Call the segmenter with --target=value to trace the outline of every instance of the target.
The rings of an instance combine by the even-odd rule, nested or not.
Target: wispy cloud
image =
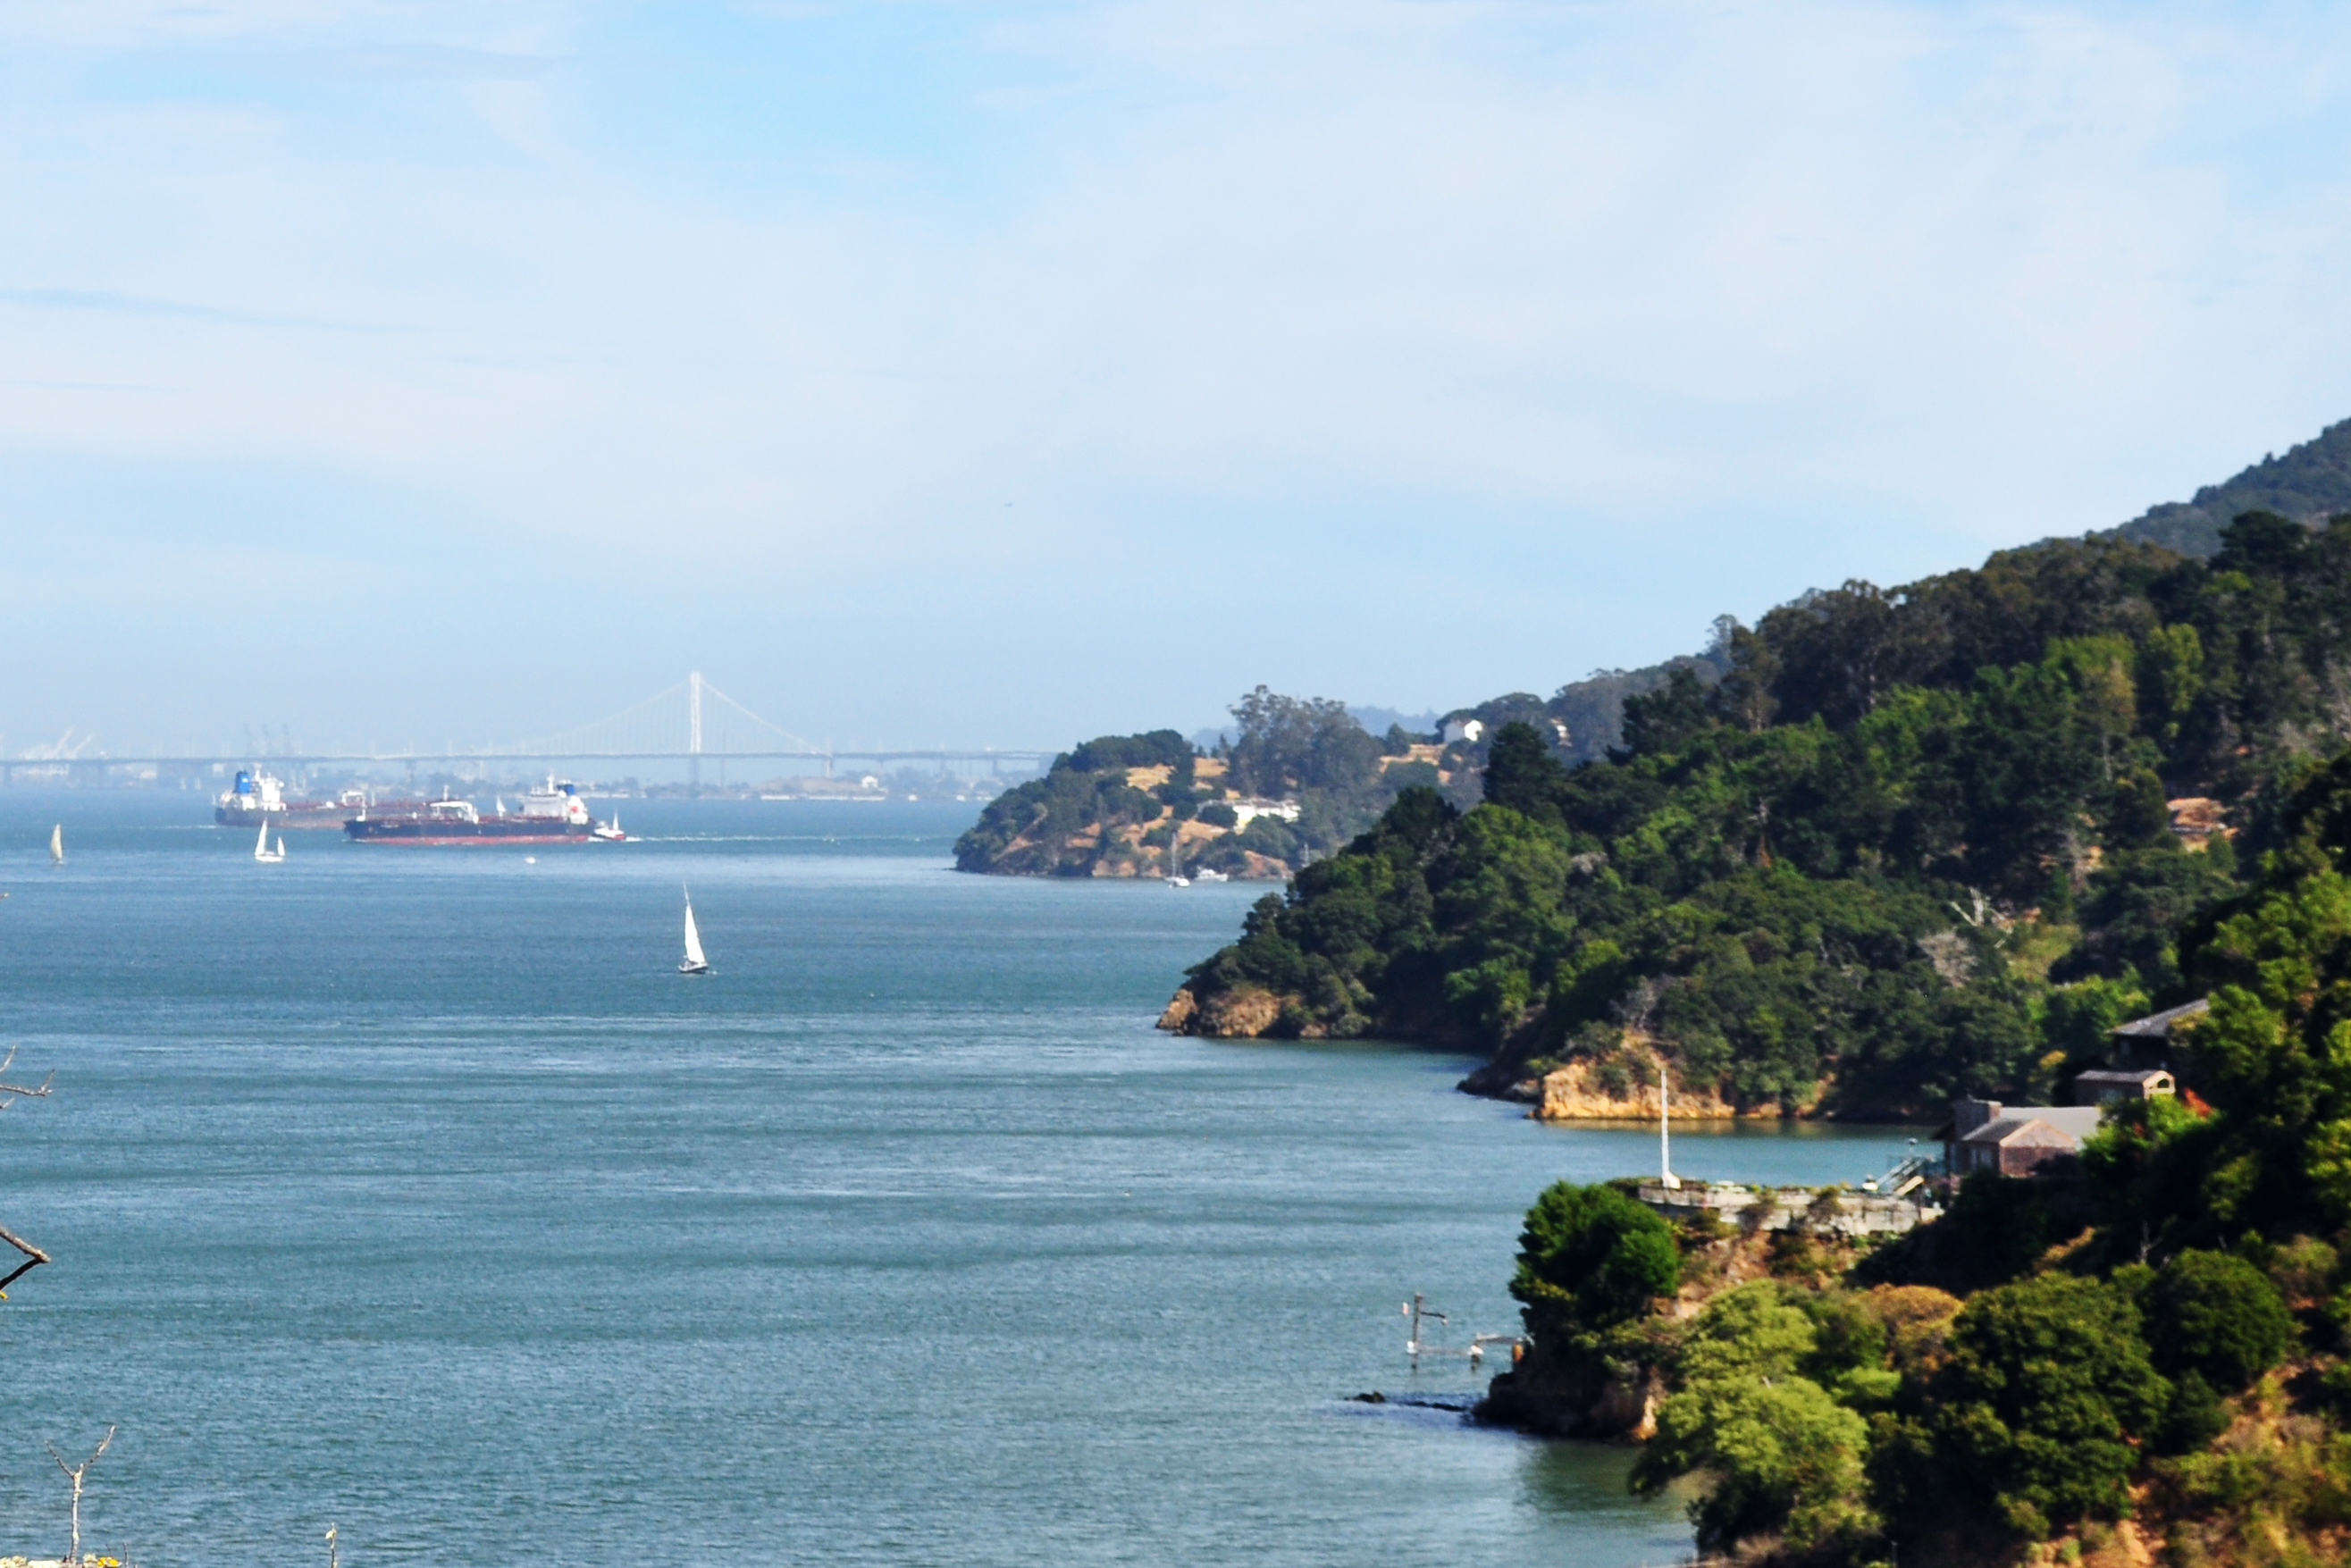
[[[0,288],[0,303],[33,308],[102,312],[123,315],[163,318],[217,325],[272,328],[319,331],[369,333],[411,332],[420,329],[407,326],[337,320],[247,310],[107,291],[58,287]]]
[[[1895,581],[2015,540],[2115,522],[2351,412],[2351,321],[2336,308],[2351,209],[2351,18],[2319,8],[1839,0],[1614,5],[1289,0],[677,6],[235,0],[201,17],[96,0],[28,15],[0,128],[0,209],[11,213],[10,368],[61,383],[202,387],[203,397],[10,399],[0,443],[71,471],[1,526],[47,529],[103,581],[110,531],[347,530],[383,563],[373,595],[279,606],[293,637],[455,624],[488,663],[523,668],[539,642],[589,631],[611,660],[734,659],[747,702],[799,725],[873,732],[879,706],[973,740],[1043,739],[1207,711],[1254,681],[1436,707],[1686,648],[1707,622],[1853,573]],[[404,521],[472,535],[481,598],[462,618],[398,565]],[[195,678],[122,688],[193,710],[232,699]],[[317,682],[317,700],[413,701],[346,672]],[[158,476],[119,492],[75,463]]]
[[[559,62],[548,57],[433,45],[363,46],[296,51],[274,57],[254,56],[247,58],[289,74],[326,79],[402,81],[515,81],[538,79],[557,68]]]
[[[38,391],[113,393],[121,392],[143,394],[175,394],[187,392],[187,388],[133,382],[34,379],[30,378],[0,378],[0,386]]]

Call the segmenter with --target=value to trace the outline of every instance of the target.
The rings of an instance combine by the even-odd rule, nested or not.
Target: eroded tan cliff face
[[[1179,988],[1156,1025],[1167,1031],[1215,1038],[1257,1038],[1262,1036],[1279,1019],[1284,998],[1259,988],[1243,988],[1216,995],[1205,1005],[1199,1003],[1189,988]]]
[[[1547,1121],[1656,1119],[1659,1113],[1659,1087],[1653,1070],[1634,1069],[1616,1092],[1612,1092],[1604,1072],[1589,1061],[1578,1060],[1541,1076],[1531,1116]],[[1743,1113],[1722,1098],[1714,1085],[1693,1085],[1676,1080],[1671,1082],[1670,1110],[1676,1119],[1711,1120],[1735,1118]],[[1779,1115],[1779,1106],[1769,1104],[1746,1114]]]

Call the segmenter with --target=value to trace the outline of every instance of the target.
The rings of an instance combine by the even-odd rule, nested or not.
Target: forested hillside
[[[2281,455],[2271,455],[2220,485],[2204,486],[2188,503],[2163,503],[2111,532],[2110,537],[2160,545],[2192,556],[2210,557],[2220,549],[2221,531],[2228,521],[2247,511],[2268,510],[2311,525],[2351,508],[2351,421],[2344,421]]]
[[[1716,644],[1700,655],[1678,657],[1661,664],[1633,670],[1603,670],[1562,686],[1547,700],[1528,693],[1514,693],[1452,711],[1447,718],[1475,718],[1484,725],[1489,737],[1514,721],[1526,724],[1547,740],[1558,759],[1570,765],[1602,758],[1623,740],[1623,704],[1630,697],[1645,695],[1665,685],[1677,671],[1685,671],[1709,685],[1728,667],[1727,652],[1719,636]],[[1486,742],[1458,746],[1450,760],[1482,764]],[[1464,786],[1474,789],[1474,768],[1464,774]]]
[[[2194,1036],[2194,1094],[2117,1103],[2083,1149],[2081,1181],[2023,1181],[1970,1174],[1943,1216],[1888,1244],[1856,1244],[1826,1223],[1752,1234],[1698,1209],[1676,1224],[1611,1186],[1551,1187],[1529,1213],[1514,1283],[1533,1343],[1523,1362],[1495,1381],[1484,1417],[1548,1430],[1607,1415],[1646,1442],[1631,1477],[1638,1491],[1683,1487],[1702,1552],[1757,1568],[1867,1568],[1897,1563],[2009,1568],[2033,1563],[2320,1566],[2351,1561],[2351,753],[2306,776],[2275,814],[2279,844],[2245,891],[2185,932],[2181,959],[2211,1010]]]
[[[2272,514],[2237,519],[2210,562],[2127,539],[2067,541],[1998,554],[1984,565],[1888,591],[1852,582],[1721,630],[1714,684],[1687,667],[1625,706],[1621,745],[1602,760],[1563,768],[1554,736],[1510,724],[1493,741],[1474,810],[1428,789],[1406,789],[1366,833],[1253,910],[1240,940],[1196,967],[1165,1022],[1192,1031],[1342,1037],[1374,1031],[1493,1053],[1472,1084],[1495,1092],[1562,1070],[1609,1090],[1666,1056],[1685,1082],[1745,1110],[1883,1115],[1928,1113],[1953,1093],[2045,1094],[2118,1018],[2179,994],[2177,932],[2237,887],[2242,852],[2269,843],[2280,790],[2351,736],[2351,517],[2315,531]],[[2198,848],[2176,833],[2168,800],[2210,797],[2229,826]]]

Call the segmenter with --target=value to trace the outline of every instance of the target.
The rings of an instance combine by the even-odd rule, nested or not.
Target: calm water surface
[[[1678,1504],[1625,1496],[1626,1453],[1469,1429],[1442,1409],[1348,1403],[1356,1391],[1467,1396],[1477,1385],[1461,1363],[1406,1370],[1397,1302],[1420,1290],[1465,1333],[1516,1326],[1506,1287],[1520,1213],[1543,1183],[1648,1169],[1655,1144],[1640,1130],[1552,1129],[1453,1092],[1460,1060],[1379,1046],[1236,1045],[1164,1038],[1148,1026],[1184,967],[1228,936],[1259,888],[1071,884],[954,876],[947,848],[974,809],[947,804],[628,803],[623,819],[646,842],[529,852],[371,849],[297,832],[286,864],[261,868],[193,796],[0,793],[0,968],[19,1077],[57,1070],[57,1094],[5,1112],[0,1221],[56,1255],[0,1305],[8,1419],[0,1425],[0,1552],[62,1552],[66,1490],[40,1440],[71,1450],[121,1425],[85,1501],[85,1544],[153,1564],[311,1560],[333,1520],[352,1568],[399,1562],[964,1563],[1667,1563],[1688,1550]],[[1677,1134],[1685,1175],[1848,1180],[1887,1163],[1898,1133]],[[680,884],[690,883],[718,977],[676,977]],[[63,821],[69,863],[47,865],[47,826]]]

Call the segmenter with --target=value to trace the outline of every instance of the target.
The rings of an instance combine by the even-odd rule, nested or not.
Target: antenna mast
[[[1681,1184],[1670,1169],[1669,1130],[1669,1090],[1667,1066],[1661,1056],[1658,1060],[1660,1100],[1660,1148],[1662,1185],[1668,1189],[1678,1189]]]

